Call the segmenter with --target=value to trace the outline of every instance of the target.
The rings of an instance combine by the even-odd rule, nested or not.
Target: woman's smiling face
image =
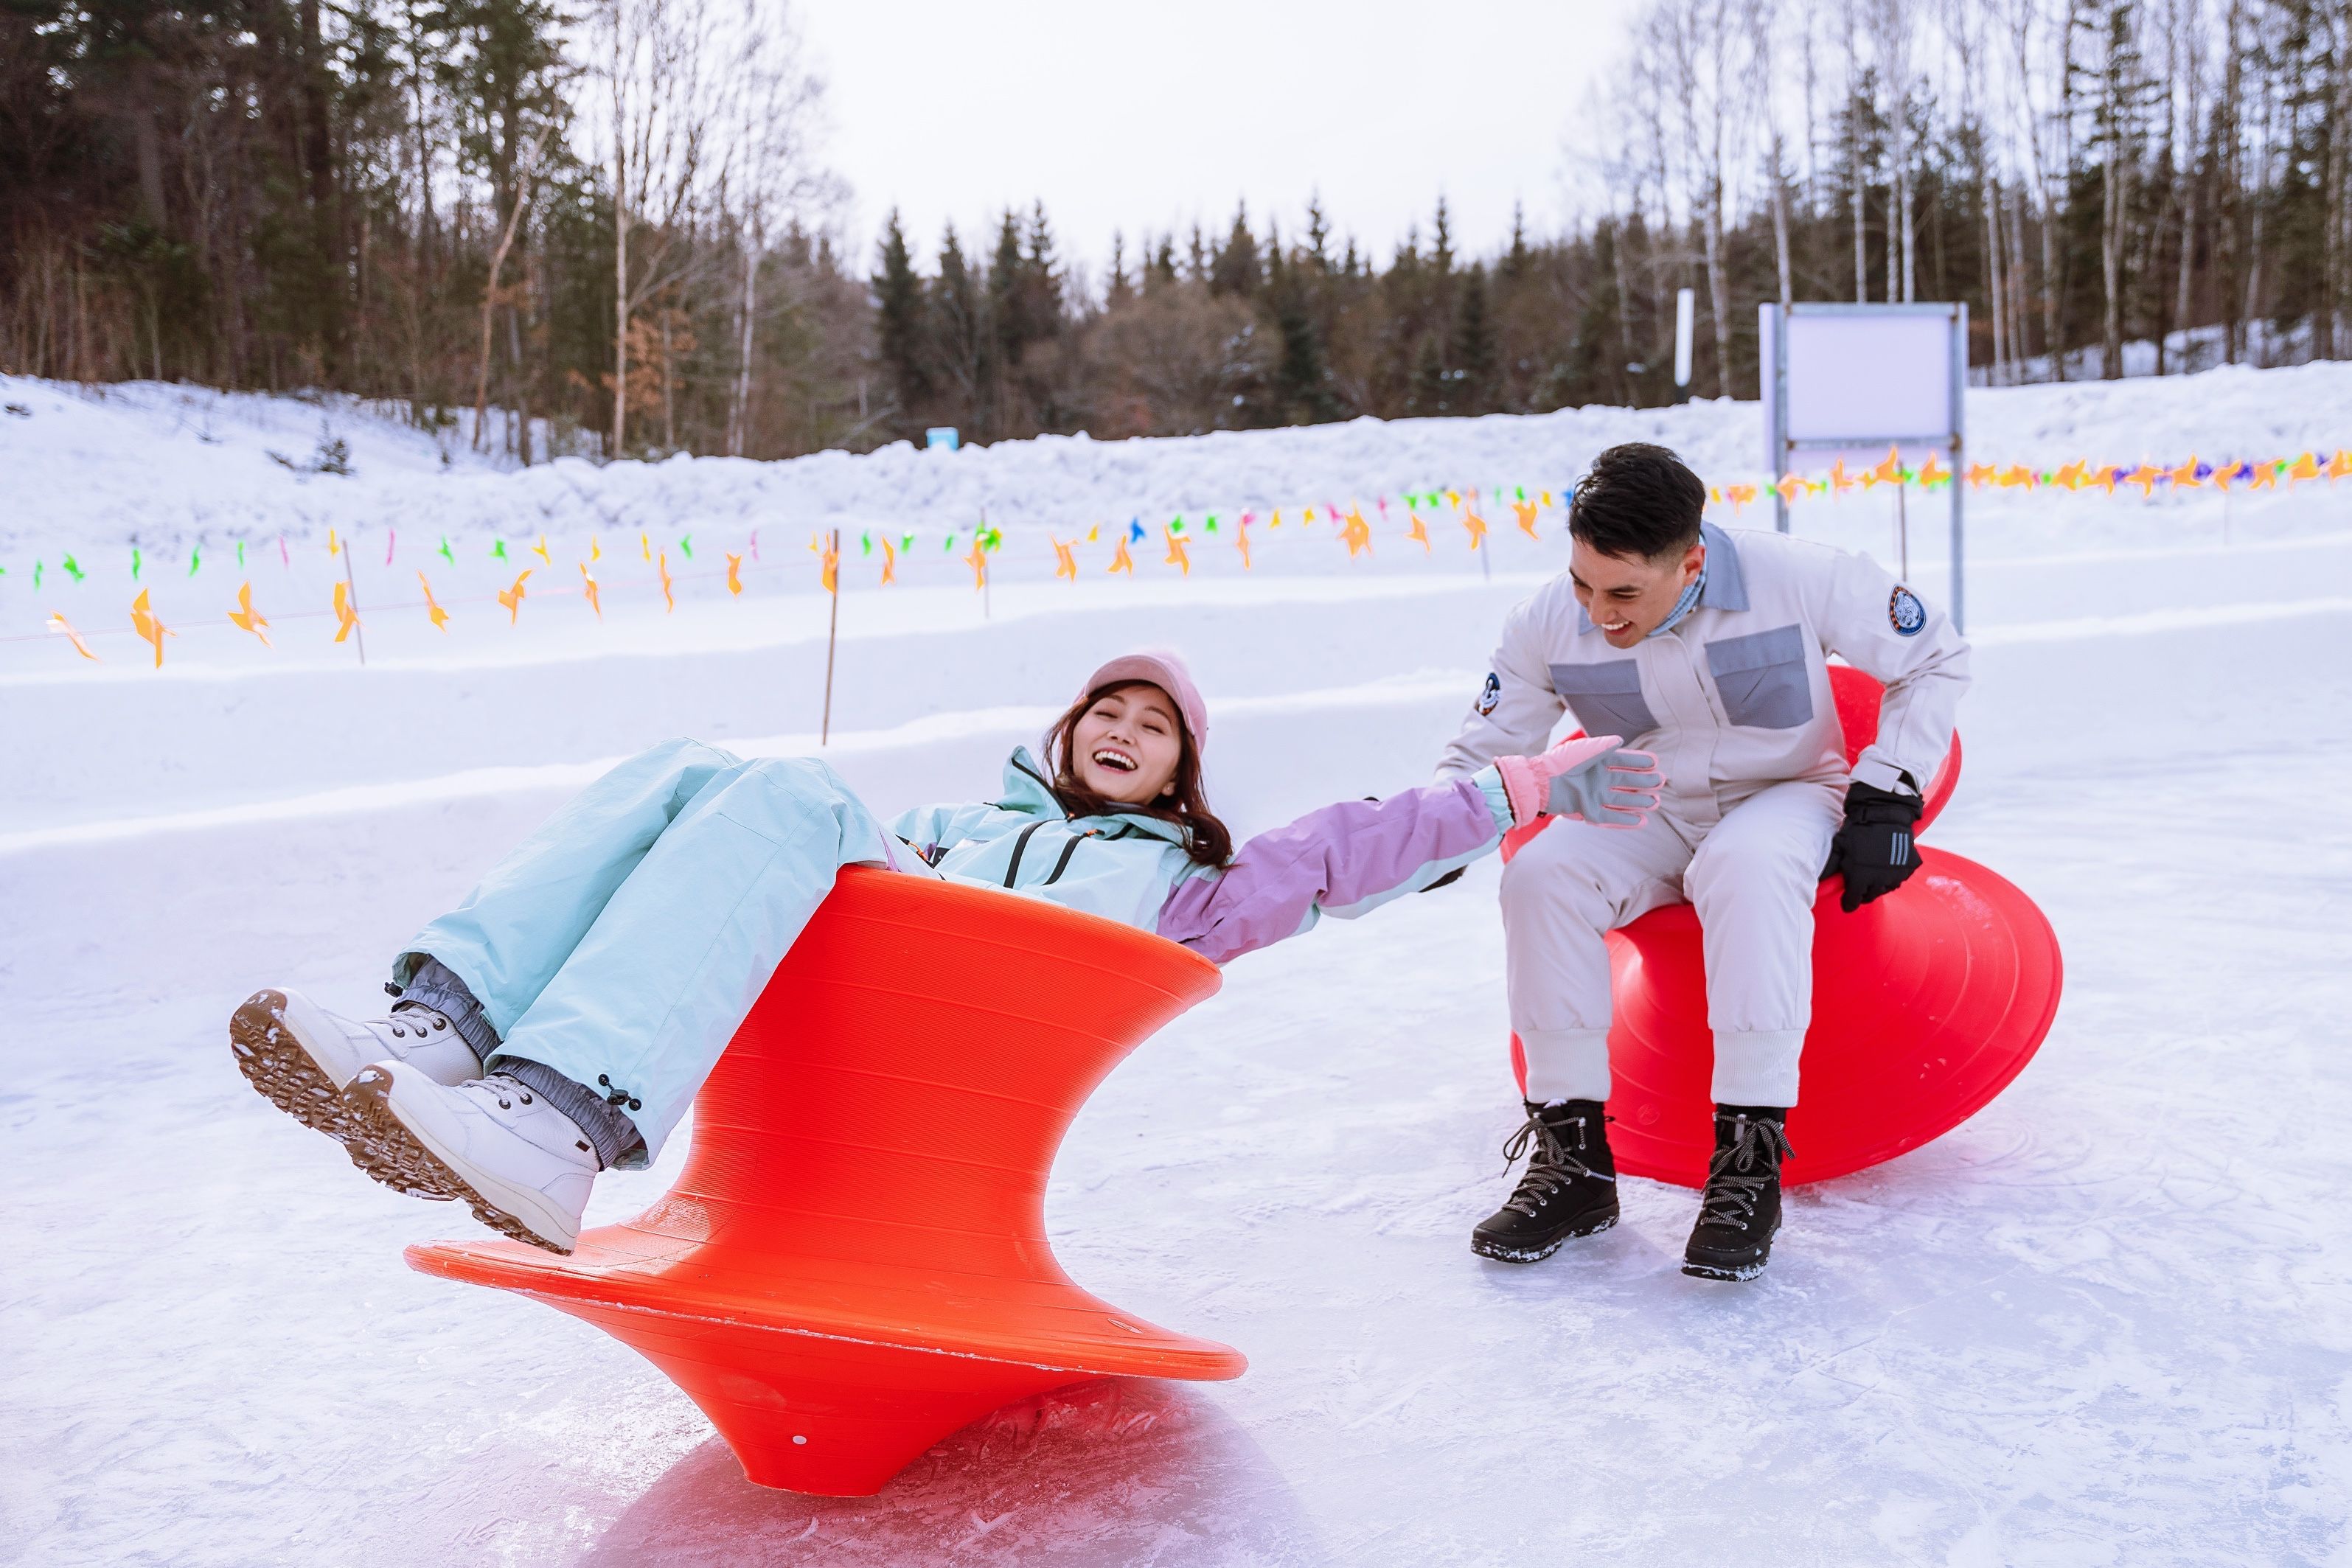
[[[1171,790],[1181,754],[1180,722],[1174,702],[1158,685],[1138,683],[1113,688],[1097,696],[1070,732],[1071,768],[1078,783],[1090,792],[1124,804],[1148,804]]]

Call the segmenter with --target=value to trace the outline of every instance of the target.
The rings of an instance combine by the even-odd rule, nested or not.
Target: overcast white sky
[[[1002,207],[1044,199],[1065,256],[1099,273],[1114,227],[1125,232],[1131,258],[1138,232],[1201,224],[1221,235],[1243,199],[1261,236],[1269,213],[1296,233],[1309,193],[1318,188],[1334,225],[1385,257],[1413,220],[1423,227],[1441,191],[1455,216],[1456,247],[1482,254],[1507,238],[1513,201],[1524,201],[1531,231],[1552,231],[1569,215],[1564,141],[1595,78],[1622,57],[1625,5],[1607,0],[1199,0],[1160,5],[1040,0],[990,5],[943,0],[802,0],[798,12],[817,68],[830,81],[830,161],[854,192],[844,223],[856,264],[868,264],[882,215],[896,204],[923,266],[929,267],[945,221],[984,247]]]

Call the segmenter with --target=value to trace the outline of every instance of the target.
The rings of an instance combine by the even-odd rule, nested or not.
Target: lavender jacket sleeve
[[[1349,919],[1428,884],[1496,849],[1511,818],[1498,775],[1490,768],[1465,778],[1409,790],[1379,801],[1340,801],[1247,841],[1228,868],[1179,880],[1160,912],[1156,931],[1219,964],[1311,928],[1324,913]]]

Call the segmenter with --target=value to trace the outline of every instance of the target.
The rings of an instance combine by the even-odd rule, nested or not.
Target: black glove
[[[1917,870],[1920,861],[1913,832],[1924,809],[1919,796],[1885,790],[1855,781],[1849,786],[1845,804],[1845,821],[1833,837],[1822,877],[1843,873],[1845,879],[1841,906],[1848,914],[1895,889]]]

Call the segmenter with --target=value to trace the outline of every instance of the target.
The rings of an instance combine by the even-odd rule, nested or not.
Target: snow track
[[[1493,867],[1235,965],[1223,990],[1114,1072],[1074,1126],[1047,1200],[1056,1251],[1076,1279],[1153,1320],[1238,1344],[1252,1370],[1223,1386],[1099,1385],[998,1415],[951,1439],[877,1499],[834,1503],[750,1489],[683,1396],[620,1346],[534,1302],[410,1274],[401,1244],[469,1230],[464,1215],[383,1192],[247,1088],[226,1051],[229,1010],[265,984],[364,1008],[397,945],[606,759],[679,731],[747,751],[812,751],[823,649],[791,600],[751,643],[723,604],[688,603],[640,643],[561,639],[524,660],[486,639],[353,667],[337,651],[224,652],[152,672],[9,666],[0,830],[0,1143],[13,1157],[0,1223],[0,1562],[32,1563],[1487,1563],[1503,1561],[2203,1564],[2340,1563],[2352,1549],[2352,1071],[2341,1024],[2352,1007],[2352,550],[2323,489],[2271,506],[2258,536],[2032,540],[1983,562],[1966,775],[1932,841],[1991,864],[2042,903],[2067,949],[2068,998],[2037,1062],[1976,1120],[1891,1165],[1796,1194],[1769,1271],[1747,1287],[1707,1286],[1677,1271],[1691,1195],[1629,1180],[1622,1225],[1526,1270],[1474,1260],[1465,1233],[1504,1191],[1496,1147],[1512,1124]],[[1213,792],[1240,828],[1422,779],[1480,675],[1495,622],[1526,584],[1455,577],[1203,581],[1118,601],[1016,587],[982,622],[964,599],[908,600],[845,640],[830,759],[880,808],[989,791],[1006,745],[1032,737],[1088,661],[1131,639],[1183,646],[1213,699]],[[657,1170],[602,1183],[591,1222],[633,1212],[673,1176],[683,1137]]]

